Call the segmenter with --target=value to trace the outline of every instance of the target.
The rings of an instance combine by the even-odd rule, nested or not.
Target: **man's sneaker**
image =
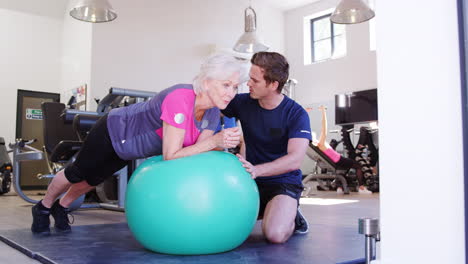
[[[308,223],[306,219],[302,214],[299,208],[298,208],[295,220],[295,228],[294,233],[297,234],[304,234],[308,233],[309,229],[309,227]]]
[[[49,220],[50,213],[50,209],[47,208],[42,205],[42,200],[32,207],[32,212],[33,222],[31,227],[31,231],[36,234],[45,235],[49,235],[50,233],[50,218]]]
[[[70,209],[66,208],[65,208],[59,204],[59,199],[57,199],[52,206],[50,212],[53,217],[55,221],[55,230],[59,232],[71,232],[71,228],[70,223],[68,216],[70,213]]]

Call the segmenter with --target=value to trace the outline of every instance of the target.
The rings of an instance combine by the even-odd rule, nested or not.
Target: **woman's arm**
[[[183,145],[185,134],[185,130],[180,128],[175,127],[163,121],[163,149],[162,151],[164,160],[169,160],[188,156],[208,151],[217,147],[226,148],[231,148],[236,146],[239,144],[240,136],[240,132],[238,128],[234,128],[226,129],[214,135],[213,134],[214,132],[210,130],[204,130],[200,135],[197,141],[194,145],[183,147]]]
[[[319,109],[321,112],[322,118],[321,123],[321,132],[318,144],[316,145],[320,148],[319,149],[323,151],[327,149],[326,143],[327,133],[327,126],[326,109],[324,106],[320,106]]]

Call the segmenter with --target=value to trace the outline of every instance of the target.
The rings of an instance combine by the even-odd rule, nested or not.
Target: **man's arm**
[[[307,149],[309,143],[309,139],[303,138],[291,138],[288,140],[287,155],[286,155],[271,162],[255,165],[253,165],[249,162],[242,156],[238,154],[237,155],[243,166],[252,176],[252,178],[270,176],[274,176],[292,171],[299,169],[301,165]]]

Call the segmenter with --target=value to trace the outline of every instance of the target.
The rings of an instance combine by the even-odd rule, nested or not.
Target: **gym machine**
[[[0,195],[2,195],[9,192],[11,187],[11,183],[12,167],[11,161],[9,157],[8,152],[6,148],[4,138],[0,136]]]

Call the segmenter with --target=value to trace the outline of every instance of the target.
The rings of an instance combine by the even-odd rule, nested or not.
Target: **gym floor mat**
[[[310,225],[309,233],[305,235],[293,235],[287,243],[278,245],[267,243],[262,235],[259,223],[255,226],[254,230],[247,240],[239,247],[231,251],[219,254],[195,256],[180,256],[159,254],[144,249],[133,237],[126,223],[114,224],[79,226],[73,226],[73,231],[68,234],[59,234],[54,232],[53,228],[50,236],[42,237],[33,235],[29,229],[21,229],[1,231],[0,240],[32,258],[47,264],[91,264],[130,263],[134,264],[161,263],[177,264],[182,263],[200,264],[241,263],[245,264],[256,263],[267,263],[276,264],[295,263],[333,264],[362,258],[364,254],[364,237],[357,232],[357,228],[343,227],[337,227],[326,225]]]

